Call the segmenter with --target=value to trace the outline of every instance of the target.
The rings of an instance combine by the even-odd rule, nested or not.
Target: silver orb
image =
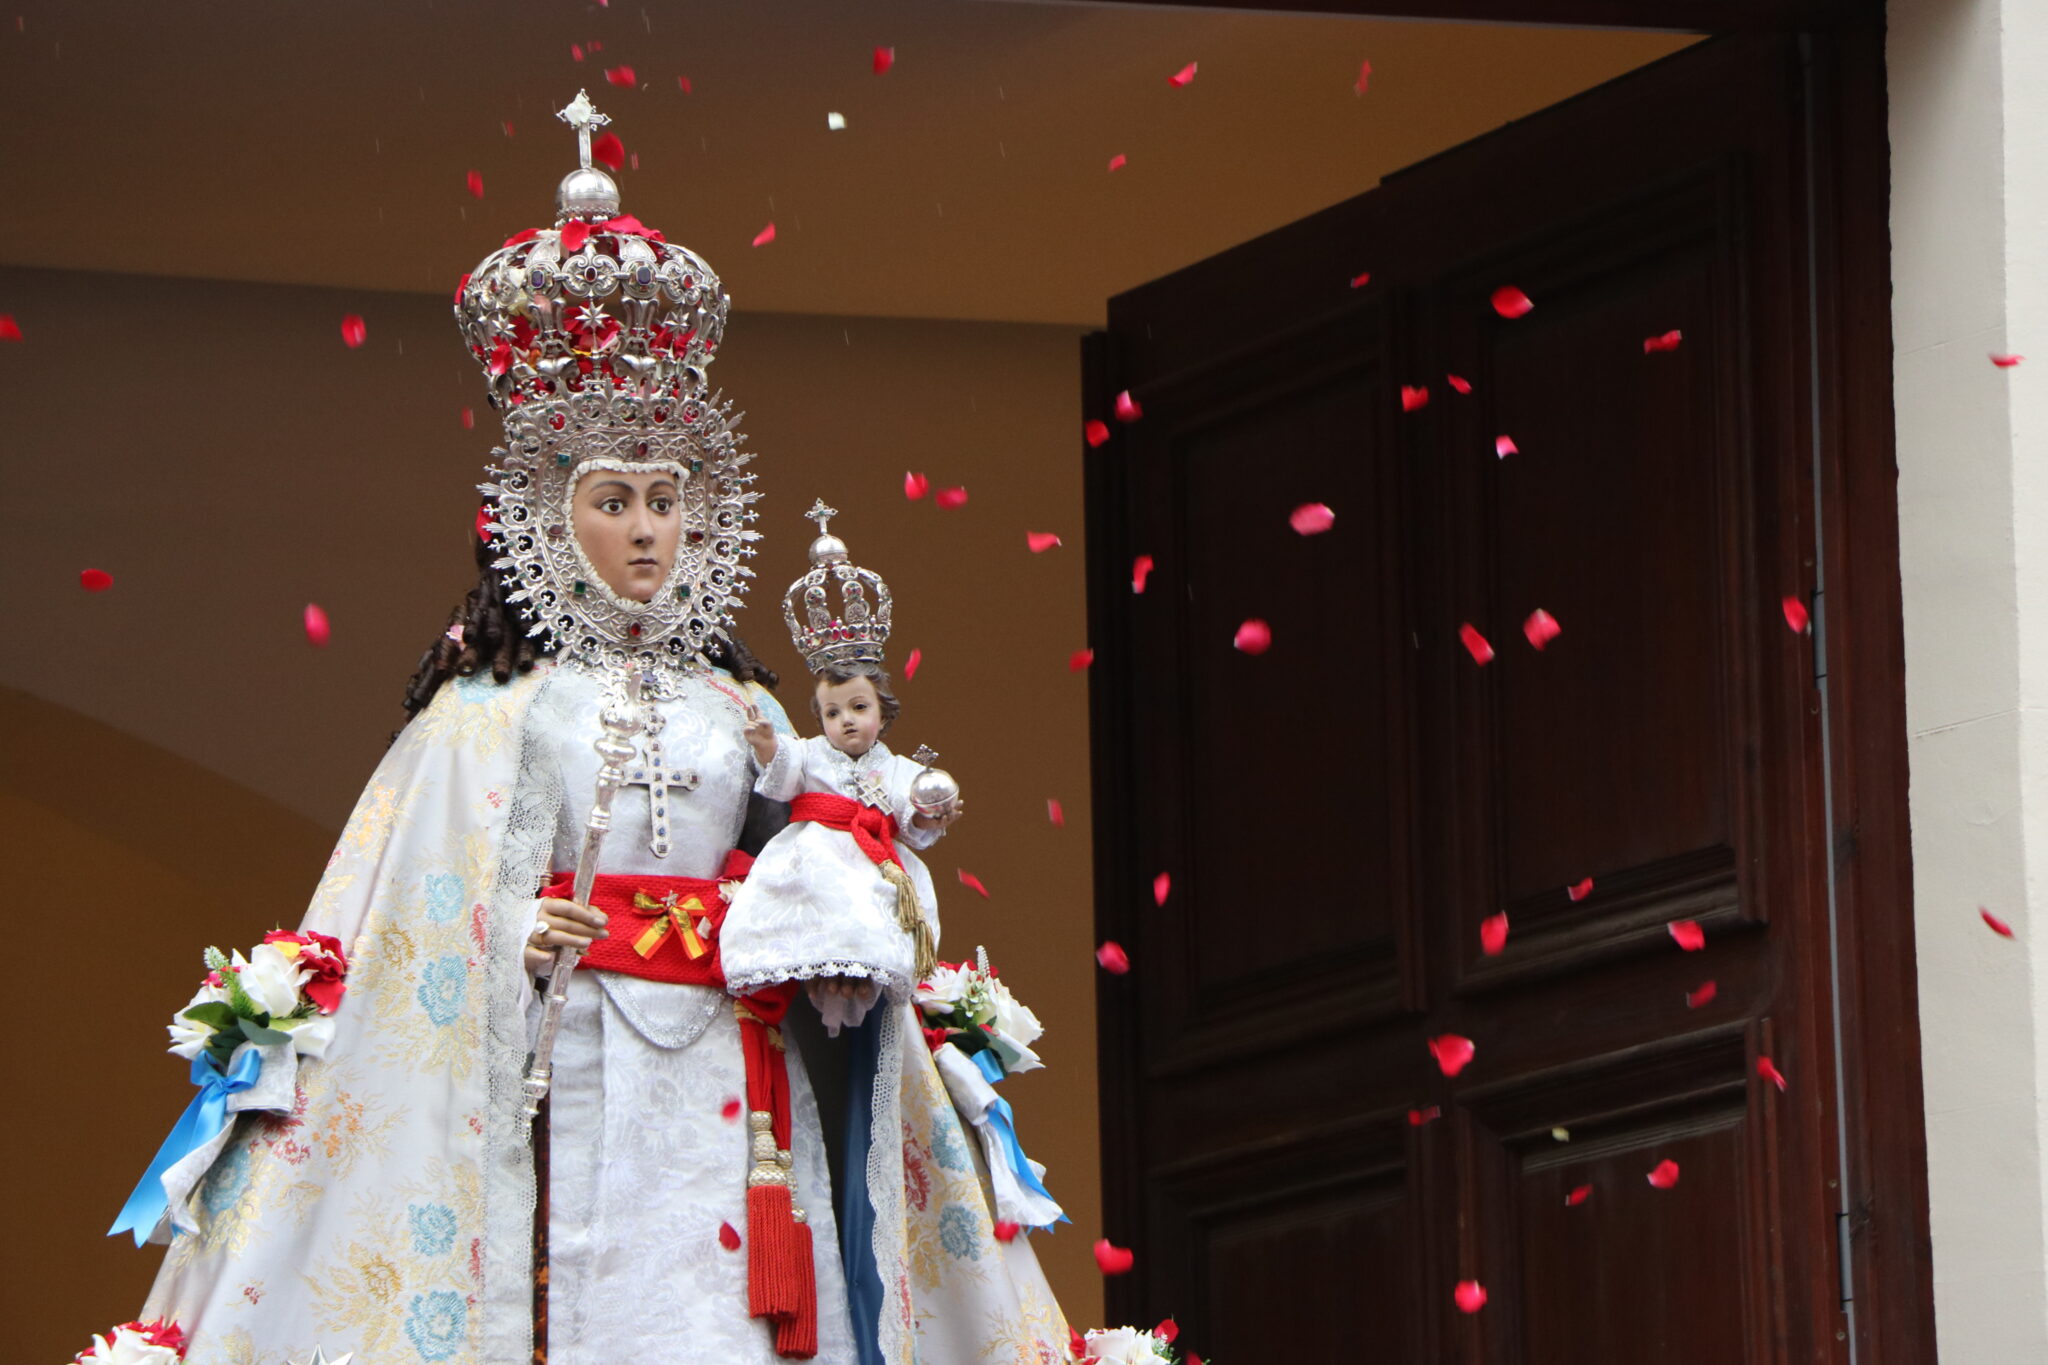
[[[594,168],[585,167],[572,171],[563,178],[558,187],[556,199],[558,217],[565,219],[571,217],[607,219],[618,216],[621,200],[618,188],[609,175]]]
[[[909,793],[911,804],[916,811],[929,817],[938,817],[948,812],[961,793],[959,785],[949,772],[935,767],[926,767],[913,778]]]

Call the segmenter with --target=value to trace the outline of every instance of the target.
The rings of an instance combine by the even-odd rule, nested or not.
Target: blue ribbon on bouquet
[[[1058,1203],[1046,1188],[1023,1152],[1015,1131],[1013,1110],[1007,1101],[998,1097],[990,1107],[989,1116],[1006,1150],[1010,1167],[1024,1188],[1052,1203]],[[1007,1072],[992,1051],[984,1049],[971,1054],[973,1062],[992,1086],[1004,1079]],[[1071,1222],[1063,1213],[1055,1222]],[[1049,1229],[1052,1225],[1040,1225],[1040,1230]]]
[[[106,1235],[132,1230],[137,1247],[144,1245],[166,1211],[168,1203],[162,1182],[164,1174],[188,1155],[206,1145],[226,1127],[228,1096],[247,1090],[257,1082],[262,1060],[257,1048],[245,1049],[225,1075],[204,1050],[191,1060],[191,1082],[200,1089],[168,1135]]]

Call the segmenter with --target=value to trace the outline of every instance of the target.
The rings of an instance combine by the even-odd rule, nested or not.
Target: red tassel
[[[747,1191],[750,1316],[785,1318],[799,1309],[799,1278],[795,1263],[795,1230],[790,1189],[777,1183],[750,1186]]]
[[[809,1360],[818,1353],[818,1321],[814,1258],[814,1240],[812,1230],[807,1222],[794,1225],[794,1240],[799,1255],[796,1265],[800,1294],[796,1314],[777,1320],[775,1347],[778,1356]]]

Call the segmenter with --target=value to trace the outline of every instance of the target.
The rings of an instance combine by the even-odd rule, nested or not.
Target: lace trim
[[[785,981],[806,981],[824,977],[841,976],[878,981],[895,1000],[905,998],[912,986],[901,973],[891,972],[862,963],[837,960],[780,969],[762,969],[727,978],[727,992],[737,997]]]
[[[593,971],[605,994],[633,1029],[650,1044],[664,1050],[679,1050],[695,1042],[725,1006],[725,997],[714,988],[644,980],[608,971]],[[695,1004],[682,1019],[666,1021],[658,1019],[650,1009],[653,992],[687,991]]]
[[[874,1085],[866,1176],[875,1217],[871,1244],[883,1292],[876,1332],[882,1359],[893,1362],[911,1362],[910,1307],[903,1242],[906,1224],[904,1219],[903,1122],[900,1107],[902,1063],[901,1008],[885,1008],[880,1011],[879,1057]]]

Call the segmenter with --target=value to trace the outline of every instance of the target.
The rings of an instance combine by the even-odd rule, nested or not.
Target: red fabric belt
[[[896,821],[889,813],[842,796],[824,793],[802,793],[790,804],[791,821],[808,821],[851,833],[858,847],[877,865],[888,862],[903,866],[895,845],[899,833]]]

